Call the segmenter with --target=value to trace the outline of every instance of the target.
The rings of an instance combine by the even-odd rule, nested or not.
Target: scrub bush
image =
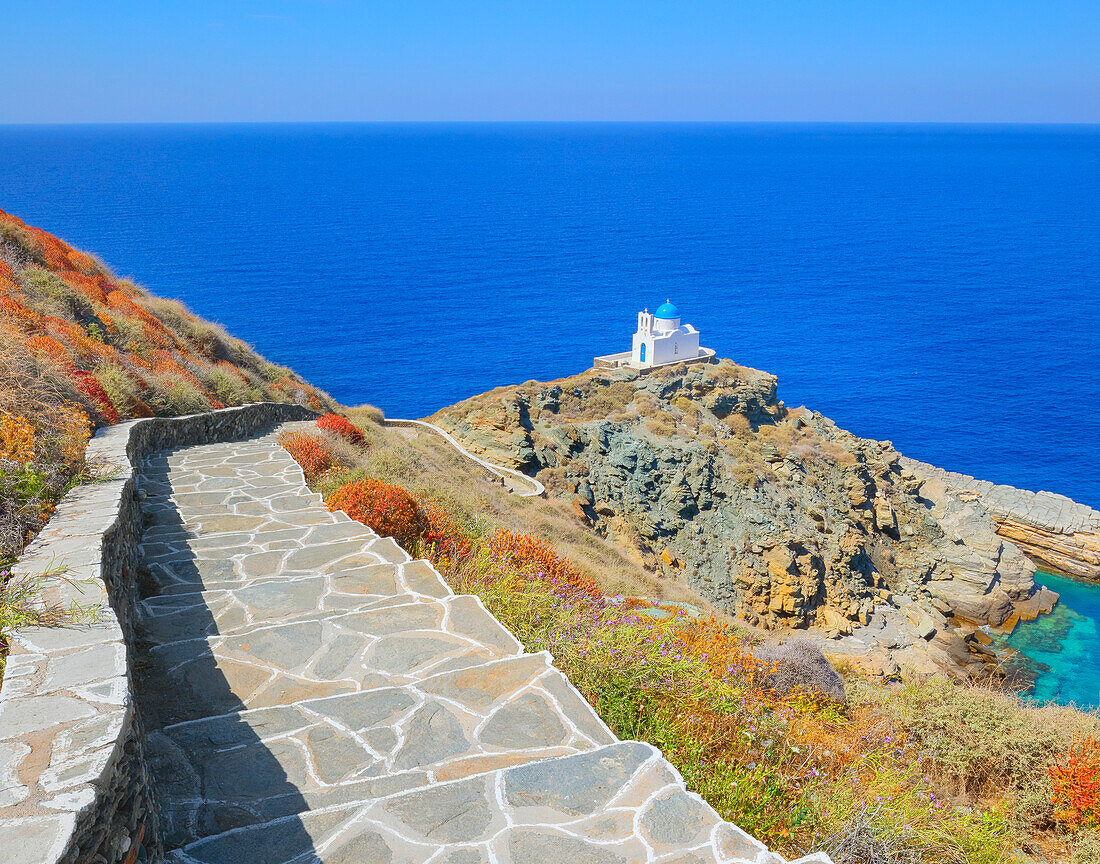
[[[779,693],[786,694],[800,690],[807,693],[816,693],[839,702],[845,701],[845,689],[843,679],[832,666],[818,647],[806,639],[795,639],[780,645],[761,645],[754,651],[758,658],[773,664],[774,668],[769,679],[772,687]]]
[[[291,432],[282,432],[276,440],[300,465],[307,480],[312,482],[337,466],[335,455],[327,443],[314,436],[303,433]]]
[[[0,416],[0,462],[11,462],[22,465],[32,462],[35,456],[35,435],[33,427],[25,418],[2,412]]]
[[[365,439],[363,431],[345,418],[335,413],[327,413],[317,419],[316,424],[317,428],[340,437],[354,445],[362,445]]]
[[[106,424],[114,424],[119,422],[120,418],[117,410],[104,389],[94,375],[90,372],[76,370],[72,374],[76,382],[76,389],[87,398],[96,412]]]
[[[414,545],[422,539],[428,526],[427,520],[415,498],[403,488],[368,477],[363,480],[347,484],[330,494],[327,505],[330,510],[341,510],[353,519],[362,523],[380,535],[391,537],[403,545]]]
[[[1056,818],[1071,828],[1086,828],[1100,831],[1100,742],[1090,736],[1074,740],[1067,753],[1053,764],[1048,771],[1053,786],[1052,802]]]

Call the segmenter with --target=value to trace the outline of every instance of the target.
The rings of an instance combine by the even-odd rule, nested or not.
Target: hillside
[[[536,475],[553,494],[571,501],[576,514],[597,533],[637,550],[652,571],[687,585],[736,618],[769,630],[805,629],[828,638],[827,648],[888,675],[905,666],[925,673],[942,670],[964,679],[984,680],[999,667],[983,626],[1010,630],[1016,620],[1049,611],[1057,597],[1033,583],[1034,565],[1013,545],[997,537],[995,524],[977,503],[906,465],[890,443],[860,439],[807,408],[789,410],[777,398],[775,376],[725,361],[711,365],[666,368],[641,376],[631,370],[593,371],[555,382],[502,388],[442,410],[430,418],[478,453]]]
[[[475,594],[531,652],[546,650],[617,736],[655,744],[717,812],[789,855],[827,850],[838,864],[1100,863],[1100,718],[1071,708],[1031,706],[984,683],[998,669],[983,627],[1007,629],[1018,616],[1041,614],[1055,598],[1035,588],[1033,565],[996,535],[990,515],[967,489],[905,460],[886,442],[865,441],[806,409],[789,409],[777,397],[775,376],[725,362],[640,376],[621,370],[502,388],[442,410],[433,418],[477,453],[537,475],[550,493],[542,498],[523,498],[424,428],[389,427],[375,408],[347,409],[285,428],[279,438],[331,510],[339,509],[432,562],[456,592]],[[333,409],[330,399],[178,304],[151,296],[93,259],[12,217],[0,217],[0,476],[11,557],[71,483],[96,481],[94,467],[82,463],[84,441],[95,427],[142,415],[175,415],[268,398]],[[26,602],[42,622],[33,592],[40,583],[0,573],[0,633],[29,620],[10,613]],[[813,635],[831,655],[842,681],[813,645],[774,644],[794,632]]]
[[[1055,764],[1087,765],[1087,744],[1100,733],[1097,715],[1054,706],[1037,706],[985,686],[957,684],[905,668],[884,679],[833,657],[845,681],[841,703],[815,692],[834,674],[794,639],[778,650],[770,640],[790,633],[737,624],[682,579],[672,578],[636,546],[600,535],[574,503],[575,493],[520,498],[429,430],[385,426],[377,409],[347,409],[351,421],[324,417],[280,438],[328,503],[432,560],[456,591],[476,593],[531,651],[546,648],[617,735],[655,742],[697,791],[723,815],[789,856],[824,849],[839,864],[1008,864],[1014,862],[1097,864],[1100,842],[1092,831],[1060,812],[1049,768]],[[662,599],[660,610],[637,596]],[[778,655],[779,669],[760,661]]]
[[[220,327],[193,315],[177,302],[152,296],[129,280],[116,278],[99,260],[0,210],[0,564],[11,561],[50,513],[53,505],[83,469],[84,444],[96,428],[132,418],[182,415],[256,401],[296,402],[320,409],[330,406],[331,400],[287,369],[268,362],[240,340],[227,335]]]

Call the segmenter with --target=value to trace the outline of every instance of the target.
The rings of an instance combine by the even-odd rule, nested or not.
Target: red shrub
[[[366,525],[382,536],[390,536],[403,545],[411,545],[421,539],[425,531],[427,521],[415,498],[403,488],[371,478],[347,484],[330,495],[327,504],[329,510],[341,510],[353,519]]]
[[[110,424],[118,423],[120,419],[118,412],[99,382],[91,372],[73,371],[72,375],[76,384],[76,389],[87,397],[95,406],[97,411],[106,422]]]
[[[364,441],[364,434],[362,430],[340,415],[333,413],[327,413],[317,419],[316,424],[318,428],[336,435],[355,445],[361,445]]]
[[[420,507],[425,519],[425,528],[420,539],[426,556],[437,562],[443,557],[453,562],[465,560],[472,554],[473,548],[469,534],[453,517],[447,510],[431,502],[421,502]]]
[[[1072,828],[1085,827],[1100,830],[1100,743],[1091,737],[1075,739],[1067,754],[1048,769],[1052,781],[1053,791],[1052,800],[1057,818]]]
[[[320,439],[308,434],[293,432],[284,432],[278,436],[278,443],[283,446],[301,467],[307,480],[311,481],[338,465],[335,455],[329,445]]]

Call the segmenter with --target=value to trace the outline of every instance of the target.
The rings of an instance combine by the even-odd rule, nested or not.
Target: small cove
[[[1097,709],[1100,705],[1100,585],[1094,585],[1040,571],[1036,575],[1036,582],[1059,593],[1060,601],[1051,614],[1042,616],[1034,621],[1021,623],[1007,640],[1007,644],[1024,655],[1024,667],[1035,676],[1034,686],[1022,695],[1029,700],[1073,704],[1082,709]]]

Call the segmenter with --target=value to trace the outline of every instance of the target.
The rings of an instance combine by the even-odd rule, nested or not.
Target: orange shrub
[[[327,413],[317,419],[316,426],[320,429],[334,434],[355,445],[361,445],[364,441],[364,434],[362,430],[340,415],[333,413]]]
[[[1052,801],[1056,818],[1073,828],[1083,827],[1100,830],[1100,743],[1090,736],[1085,738],[1075,738],[1069,750],[1064,757],[1049,768],[1053,789]]]
[[[96,317],[100,324],[106,332],[112,335],[117,335],[119,331],[114,319],[104,312],[97,312]]]
[[[324,441],[308,434],[293,432],[283,432],[278,437],[278,442],[295,460],[300,465],[307,480],[313,480],[338,465],[334,452]]]
[[[59,410],[54,432],[60,439],[60,450],[62,458],[68,464],[75,464],[83,460],[85,449],[91,434],[91,425],[87,415],[81,408],[73,406],[66,406]]]
[[[558,582],[563,582],[569,587],[570,593],[584,595],[596,600],[603,597],[597,585],[569,560],[558,555],[545,541],[528,534],[519,534],[499,527],[485,540],[485,548],[495,557],[517,569]]]
[[[76,354],[82,364],[89,365],[97,365],[100,361],[115,360],[119,357],[117,350],[111,346],[90,337],[80,325],[54,316],[43,316],[41,325],[48,335],[67,345],[71,354]]]
[[[42,324],[42,316],[37,312],[24,305],[14,298],[5,295],[0,297],[0,313],[9,318],[21,328],[28,331],[35,329]]]
[[[673,636],[682,648],[684,654],[692,656],[699,662],[705,665],[714,677],[733,683],[753,683],[762,682],[773,667],[753,657],[743,640],[725,623],[715,618],[693,620],[685,616]]]
[[[0,259],[0,288],[12,288],[16,287],[14,270],[4,261]]]
[[[412,545],[422,538],[426,527],[426,520],[415,498],[403,488],[370,477],[364,480],[347,484],[330,495],[326,505],[331,511],[341,510],[353,519],[362,523],[381,535],[392,537],[403,545]]]
[[[27,340],[27,347],[36,353],[41,353],[46,355],[57,361],[65,361],[68,357],[68,352],[64,346],[54,338],[44,335],[37,335]]]
[[[23,417],[14,415],[3,411],[0,415],[0,460],[10,461],[25,464],[33,461],[35,456],[35,436],[33,426]]]
[[[107,303],[110,309],[127,318],[140,322],[146,339],[161,348],[173,348],[177,343],[175,336],[167,329],[161,321],[133,300],[122,291],[117,289],[110,291],[107,295]]]
[[[83,294],[86,298],[94,303],[103,305],[107,304],[107,295],[112,286],[101,275],[97,278],[90,277],[74,270],[69,270],[59,274],[69,286]]]

